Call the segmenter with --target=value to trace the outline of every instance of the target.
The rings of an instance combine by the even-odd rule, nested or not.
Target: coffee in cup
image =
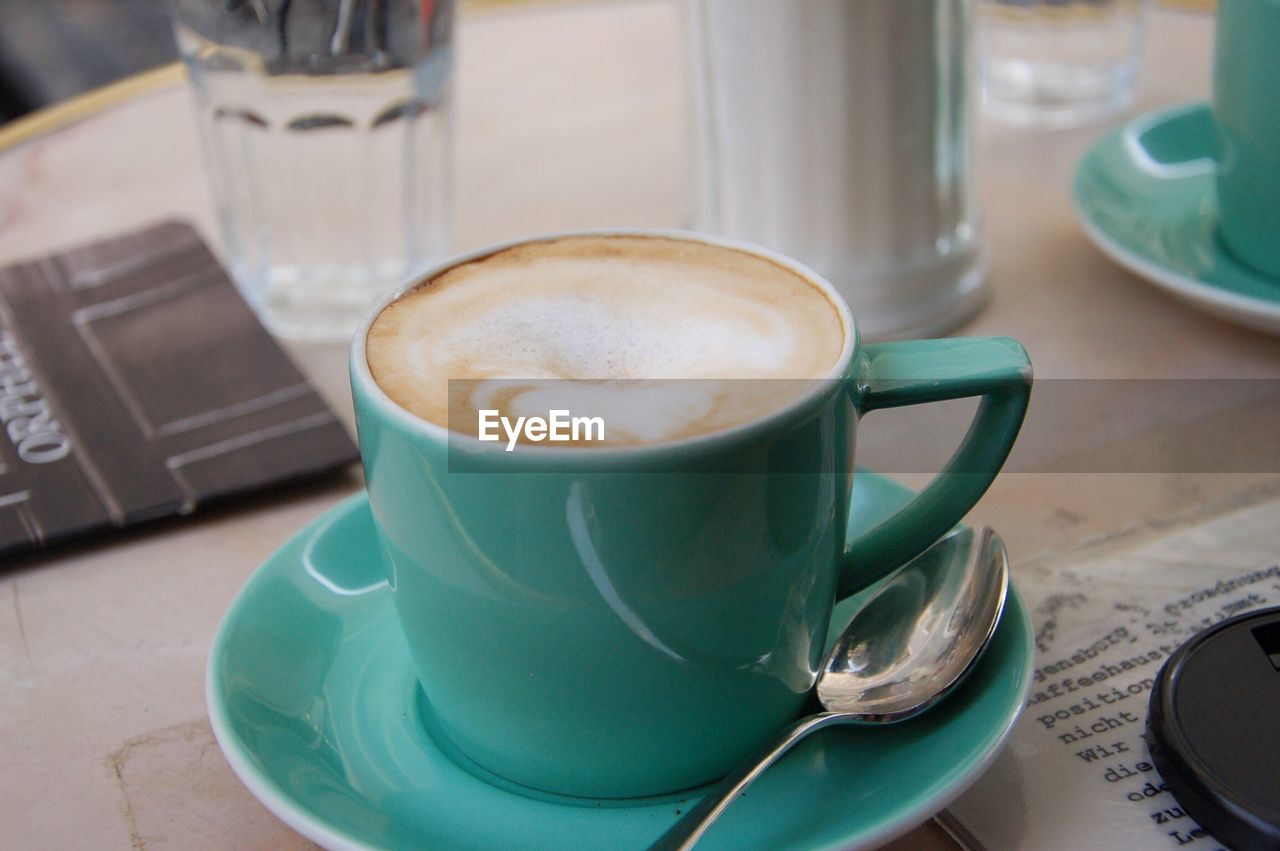
[[[847,340],[840,312],[824,292],[800,274],[769,259],[720,246],[658,236],[577,236],[513,246],[453,267],[423,282],[380,312],[369,329],[366,349],[370,370],[379,387],[400,406],[424,420],[475,436],[479,411],[487,407],[507,413],[517,399],[571,398],[613,413],[598,445],[643,444],[687,438],[740,425],[775,410],[804,389],[804,381],[831,377]],[[551,392],[557,380],[609,383],[608,387]],[[627,421],[628,402],[632,401],[644,423]],[[535,407],[546,414],[550,402]]]

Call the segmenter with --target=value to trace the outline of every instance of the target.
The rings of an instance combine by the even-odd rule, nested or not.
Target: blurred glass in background
[[[198,119],[232,275],[272,332],[295,339],[345,340],[372,302],[445,254],[450,220],[451,123],[450,98],[455,0],[170,0],[174,29],[195,90]]]
[[[686,18],[692,98],[694,227],[763,245],[805,262],[833,283],[849,303],[865,339],[934,335],[958,326],[981,307],[987,295],[981,209],[976,191],[974,133],[977,88],[973,0],[686,0]]]
[[[1134,101],[1141,62],[1143,33],[1149,0],[980,0],[984,106],[988,114],[1011,123],[1061,128],[1099,121],[1124,110]]]

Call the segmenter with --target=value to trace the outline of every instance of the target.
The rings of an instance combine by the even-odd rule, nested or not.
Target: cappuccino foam
[[[446,270],[393,302],[375,318],[366,341],[367,360],[375,381],[392,400],[421,419],[475,435],[477,411],[493,407],[513,416],[545,413],[557,404],[585,414],[605,413],[607,445],[659,442],[719,430],[756,419],[787,404],[770,382],[741,382],[736,379],[818,379],[832,374],[844,345],[844,328],[837,309],[821,289],[796,272],[753,254],[694,241],[650,236],[577,236],[518,245]]]

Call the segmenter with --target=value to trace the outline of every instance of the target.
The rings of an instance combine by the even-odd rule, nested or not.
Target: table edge
[[[107,110],[138,96],[182,82],[186,77],[182,61],[176,60],[164,65],[134,74],[33,111],[0,127],[0,154],[42,136],[53,133],[77,121]],[[581,5],[583,0],[465,0],[464,8],[468,16],[484,15],[505,12],[517,6],[529,9]]]
[[[165,65],[133,75],[42,108],[0,127],[0,153],[39,137],[55,132],[77,121],[108,109],[140,95],[185,81],[185,70],[181,62],[175,61]]]

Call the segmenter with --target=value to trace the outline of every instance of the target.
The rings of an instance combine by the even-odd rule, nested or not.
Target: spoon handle
[[[771,765],[800,741],[813,732],[850,720],[851,713],[837,712],[824,712],[802,718],[784,730],[778,739],[768,744],[726,777],[649,847],[648,851],[689,851],[717,819],[725,812],[733,801]]]

